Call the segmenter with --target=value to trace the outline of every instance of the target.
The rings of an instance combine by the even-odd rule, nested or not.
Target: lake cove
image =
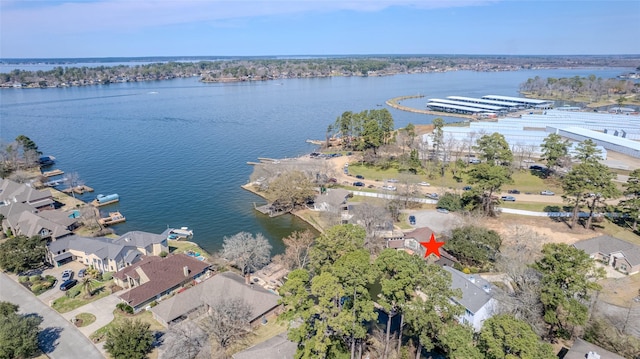
[[[56,167],[67,173],[76,172],[81,180],[96,191],[76,196],[89,203],[98,194],[119,193],[119,201],[102,209],[126,213],[127,221],[113,227],[119,233],[134,230],[160,233],[168,227],[188,227],[194,230],[193,240],[210,253],[220,249],[224,237],[243,231],[264,234],[274,245],[273,253],[283,252],[281,238],[296,230],[310,228],[304,221],[289,215],[272,218],[257,213],[252,205],[265,203],[261,198],[240,188],[249,181],[252,168],[246,164],[261,157],[278,158],[293,157],[312,152],[317,147],[304,140],[323,138],[328,126],[345,111],[357,112],[384,107],[391,111],[397,128],[408,125],[431,123],[436,116],[400,111],[384,105],[386,100],[396,97],[423,94],[427,98],[457,95],[475,97],[490,94],[517,96],[519,84],[533,77],[566,77],[595,75],[599,77],[615,77],[629,69],[569,69],[506,72],[457,72],[371,77],[341,77],[258,82],[254,83],[204,84],[193,78],[151,82],[48,89],[3,89],[0,93],[0,135],[4,144],[23,134],[33,139],[44,153],[56,157]],[[401,105],[424,109],[425,97],[401,101]]]

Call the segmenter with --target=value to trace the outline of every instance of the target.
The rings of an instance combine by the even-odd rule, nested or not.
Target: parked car
[[[472,159],[469,159],[468,163],[471,164],[480,164],[481,162],[480,160],[475,158],[470,158]]]
[[[396,179],[389,179],[388,182],[391,183],[397,183],[400,182]]]
[[[437,212],[446,214],[450,212],[447,209],[443,208],[437,208]]]
[[[416,224],[416,220],[415,216],[411,215],[410,217],[409,215],[409,222],[411,225],[415,225]]]
[[[516,201],[515,197],[511,196],[502,196],[501,199],[503,201],[510,201],[514,202]]]
[[[61,281],[64,282],[69,280],[72,279],[73,275],[73,271],[69,269],[63,271],[61,277]]]
[[[337,183],[337,179],[335,178],[329,178],[328,182],[333,183]]]
[[[430,183],[426,182],[423,181],[423,182],[418,183],[418,185],[423,186],[430,186]]]
[[[523,162],[528,163],[533,163],[536,161],[529,159],[524,159]]]
[[[383,187],[382,185],[382,189],[388,190],[391,191],[396,191],[397,188],[394,186],[388,185],[384,185]]]
[[[83,278],[85,276],[86,270],[87,269],[82,268],[84,269],[80,269],[78,272],[78,276],[79,278]]]
[[[364,176],[360,175],[356,175],[356,178],[359,179],[364,179]]]
[[[508,193],[511,194],[518,194],[522,193],[518,190],[516,189],[515,189],[508,190]]]
[[[77,280],[75,279],[69,279],[71,280],[64,281],[59,287],[61,291],[66,291],[71,288],[77,284]]]
[[[371,184],[366,187],[368,188],[372,188],[370,189],[375,188],[375,185]]]
[[[543,166],[537,165],[532,165],[528,168],[531,170],[541,171],[545,169]]]
[[[440,196],[436,193],[430,193],[425,196],[432,199],[438,199],[439,197]]]
[[[545,191],[541,191],[540,194],[543,195],[551,196],[555,195],[555,193],[551,191],[547,190],[543,190]]]
[[[463,189],[464,191],[468,191],[472,189],[472,186],[464,186]]]
[[[353,186],[361,187],[363,187],[366,185],[362,182],[355,182],[354,181]]]

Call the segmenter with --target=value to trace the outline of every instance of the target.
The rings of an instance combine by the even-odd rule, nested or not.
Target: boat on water
[[[117,212],[109,212],[109,213],[108,217],[105,217],[98,219],[98,223],[103,226],[107,226],[114,225],[120,223],[122,223],[126,221],[126,219],[120,212],[116,211]]]
[[[182,227],[179,229],[171,229],[169,230],[167,235],[167,239],[172,240],[190,240],[193,236],[193,230],[191,230],[187,227]]]
[[[119,202],[119,195],[117,194],[111,194],[107,195],[99,194],[94,201],[91,202],[91,204],[97,207],[103,206],[114,203]]]

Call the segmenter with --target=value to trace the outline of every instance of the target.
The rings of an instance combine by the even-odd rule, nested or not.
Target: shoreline
[[[470,120],[477,120],[477,118],[471,115],[468,115],[456,113],[443,112],[427,110],[418,109],[411,107],[409,107],[398,104],[398,101],[409,99],[418,98],[422,98],[426,95],[410,95],[408,96],[403,96],[395,97],[385,101],[385,104],[395,109],[408,112],[424,114],[439,116],[452,117],[460,118]],[[466,121],[460,121],[463,122],[468,122]]]

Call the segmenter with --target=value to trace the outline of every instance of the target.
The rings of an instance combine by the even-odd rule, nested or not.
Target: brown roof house
[[[420,245],[420,242],[428,242],[432,234],[435,234],[430,228],[426,227],[418,228],[410,232],[404,233],[404,237],[399,237],[387,238],[387,247],[406,251],[411,254],[416,254],[424,257],[424,255],[426,250],[424,246]],[[431,262],[442,266],[453,266],[454,264],[459,262],[456,258],[447,252],[441,247],[439,250],[441,257],[433,261],[429,258],[426,259]]]
[[[232,272],[223,272],[208,279],[199,284],[163,301],[151,309],[155,319],[166,327],[188,318],[194,318],[207,312],[209,308],[214,307],[224,298],[242,298],[251,306],[252,310],[250,321],[252,325],[257,325],[267,318],[277,314],[280,308],[279,302],[280,296],[256,284],[246,284],[244,277]]]
[[[183,254],[175,254],[164,258],[153,256],[146,257],[134,264],[119,271],[114,274],[115,283],[122,287],[131,289],[118,297],[130,306],[137,312],[143,309],[153,301],[160,301],[162,297],[172,293],[188,284],[197,283],[207,278],[210,274],[210,264]]]
[[[630,275],[640,272],[640,246],[625,241],[614,237],[604,235],[580,241],[575,243],[573,247],[583,250],[593,258],[611,266],[623,273]]]

